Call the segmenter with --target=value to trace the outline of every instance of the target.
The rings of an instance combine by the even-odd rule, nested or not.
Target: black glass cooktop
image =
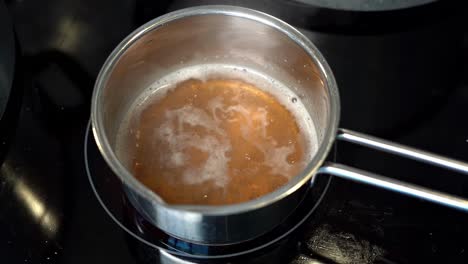
[[[21,53],[18,57],[8,119],[1,120],[2,128],[0,183],[0,263],[183,263],[180,259],[149,246],[125,232],[106,212],[97,199],[89,182],[84,159],[84,144],[89,115],[89,104],[95,78],[105,59],[118,42],[143,22],[172,10],[192,5],[217,3],[247,6],[275,15],[300,28],[321,50],[334,71],[342,98],[342,126],[463,160],[468,160],[468,124],[465,117],[468,107],[468,57],[467,26],[462,22],[466,12],[463,6],[438,2],[407,10],[377,13],[362,13],[318,8],[294,1],[189,1],[105,0],[101,1],[55,0],[38,1],[18,0],[7,2],[14,24]],[[294,232],[270,246],[239,258],[201,261],[207,263],[398,263],[468,263],[468,214],[390,192],[339,179],[333,178],[320,204],[314,209],[314,198],[301,207],[301,216],[307,216],[310,208],[315,210]],[[340,143],[336,148],[336,159],[340,162],[468,198],[468,177],[351,145]],[[167,237],[163,240],[170,248],[201,253],[211,251]]]

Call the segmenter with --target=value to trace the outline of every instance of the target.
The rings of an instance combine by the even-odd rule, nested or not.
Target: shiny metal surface
[[[313,44],[297,30],[271,16],[248,9],[224,6],[202,6],[173,12],[149,22],[138,29],[125,39],[113,52],[104,65],[98,77],[93,94],[91,111],[94,137],[103,157],[115,173],[124,183],[129,200],[140,213],[159,228],[178,238],[199,243],[216,244],[233,244],[254,238],[270,230],[283,221],[296,207],[302,196],[302,189],[317,172],[328,173],[458,208],[465,209],[465,201],[437,192],[343,166],[326,166],[319,170],[335,140],[339,117],[339,97],[334,77],[327,63]],[[298,94],[314,121],[318,135],[319,145],[318,151],[303,173],[278,190],[255,200],[235,205],[215,206],[168,205],[159,197],[136,180],[125,166],[125,161],[119,161],[114,152],[116,134],[123,117],[132,103],[150,84],[168,73],[188,66],[214,62],[252,68],[287,84]],[[349,141],[464,172],[467,165],[438,156],[356,133],[342,130],[336,138]]]
[[[163,250],[159,250],[158,253],[158,263],[165,264],[196,264],[196,262],[180,258],[174,256]]]
[[[361,133],[345,129],[340,129],[337,135],[337,139],[353,143],[400,156],[426,163],[458,172],[468,174],[468,164],[464,162],[452,159],[439,155],[407,146],[381,139]]]
[[[301,187],[308,183],[325,159],[335,137],[339,113],[339,99],[335,81],[327,64],[319,52],[311,42],[294,28],[275,18],[259,12],[243,8],[223,6],[211,6],[185,9],[170,13],[147,23],[128,36],[114,51],[103,66],[96,83],[92,103],[92,122],[95,139],[104,158],[114,172],[125,184],[128,197],[137,210],[155,225],[173,236],[198,243],[225,244],[236,243],[254,238],[270,230],[284,220],[296,207],[302,196]],[[114,152],[115,137],[123,116],[138,95],[152,83],[168,73],[184,67],[204,63],[221,63],[254,69],[289,85],[301,99],[315,122],[319,143],[318,152],[302,174],[292,179],[287,185],[261,198],[244,203],[226,206],[213,206],[169,205],[133,177],[123,163],[118,160]]]
[[[311,215],[315,213],[322,202],[328,191],[332,181],[330,177],[326,178],[316,179],[314,189],[310,189],[310,184],[302,188],[305,192],[304,199],[300,201],[297,209],[280,225],[285,228],[276,229],[271,233],[266,234],[267,238],[263,237],[259,237],[249,245],[244,245],[242,250],[227,250],[220,252],[215,250],[208,255],[204,253],[197,255],[192,254],[179,247],[171,242],[164,239],[155,241],[151,234],[155,229],[141,224],[141,215],[135,212],[133,207],[123,206],[128,207],[127,214],[121,215],[122,200],[121,197],[124,191],[118,179],[109,169],[100,155],[92,136],[91,127],[90,121],[86,130],[84,145],[84,157],[86,172],[92,190],[95,196],[104,210],[112,220],[141,246],[149,247],[152,251],[156,250],[165,252],[178,257],[186,257],[198,259],[223,259],[243,256],[261,251],[289,240],[294,233],[310,219]],[[128,221],[128,208],[131,211],[130,218],[138,222],[134,227],[135,221]]]
[[[343,178],[371,185],[415,197],[464,211],[468,211],[468,200],[463,198],[422,187],[416,185],[393,179],[344,165],[340,164],[329,163],[319,169],[319,173],[334,175]],[[414,148],[395,143],[350,130],[340,129],[336,139],[349,142],[374,149],[404,157],[443,168],[466,174],[468,174],[468,164],[463,162]]]
[[[13,31],[12,25],[5,5],[3,1],[0,1],[0,36],[1,34],[0,43],[0,121],[3,115],[10,92],[13,79],[13,75],[15,63],[14,64],[15,56],[15,51]]]
[[[128,239],[123,232],[103,210],[92,191],[84,170],[82,154],[83,132],[89,119],[89,107],[85,105],[77,110],[67,107],[67,102],[77,100],[71,89],[91,91],[98,72],[104,61],[117,44],[136,27],[168,11],[161,2],[176,2],[136,0],[146,3],[147,19],[139,19],[142,23],[132,23],[134,1],[47,0],[43,1],[26,0],[22,1],[9,1],[9,10],[22,48],[28,55],[39,54],[29,64],[50,64],[44,56],[50,50],[62,51],[89,72],[92,84],[62,82],[64,65],[48,67],[46,77],[42,74],[33,79],[34,83],[39,82],[47,98],[57,93],[62,95],[54,105],[44,100],[44,94],[33,93],[23,98],[33,103],[32,120],[18,119],[19,131],[14,130],[16,141],[9,146],[22,156],[30,157],[14,169],[34,191],[39,193],[48,208],[52,208],[62,220],[57,238],[46,243],[33,230],[41,229],[27,211],[19,208],[20,202],[14,198],[14,187],[7,184],[0,191],[6,194],[0,207],[2,263],[48,263],[111,263],[115,264],[150,263],[147,259],[136,259],[128,244],[143,244],[132,238]],[[324,234],[322,225],[305,228],[300,252],[304,259],[296,263],[312,263],[311,256],[323,256],[322,260],[351,263],[364,263],[348,256],[365,257],[375,255],[373,249],[380,246],[386,259],[375,260],[380,263],[468,263],[468,214],[405,196],[333,177],[333,184],[320,207],[324,214],[335,214],[331,217],[311,217],[310,222],[325,218],[328,233]],[[424,122],[415,124],[410,130],[397,130],[397,135],[382,134],[387,138],[437,153],[461,159],[468,156],[467,139],[468,123],[460,121],[460,113],[464,113],[468,104],[467,79],[463,88],[450,83],[451,78],[468,77],[467,60],[462,60],[465,72],[454,72],[442,87],[455,90],[446,101],[438,101],[441,109],[435,113],[428,107],[418,108],[427,114]],[[392,177],[398,175],[425,186],[438,186],[468,198],[467,177],[458,177],[451,172],[437,174],[430,166],[422,166],[417,162],[380,155],[363,147],[350,147],[348,143],[339,142],[339,155],[350,162],[343,163]],[[322,34],[312,41],[327,59],[339,84],[342,116],[353,116],[345,126],[341,117],[341,127],[378,136],[374,131],[362,131],[360,126],[348,127],[355,121],[362,121],[356,108],[344,109],[343,101],[356,99],[352,92],[347,100],[345,90],[354,91],[366,76],[356,73],[354,85],[351,79],[340,81],[340,71],[334,65],[341,65],[342,69],[351,64],[350,74],[369,60],[351,60],[336,50],[360,36],[348,33],[348,38],[337,38],[336,42],[344,44],[327,49],[331,42],[320,44],[327,34]],[[418,35],[414,41],[393,45],[399,49],[390,49],[386,38],[373,34],[382,40],[364,45],[351,45],[347,50],[353,51],[353,58],[359,58],[358,54],[374,53],[378,50],[387,56],[401,57],[402,48],[424,42]],[[264,11],[299,27],[292,19],[312,18],[310,9],[300,13],[288,6],[278,5]],[[370,75],[377,88],[390,87],[388,80],[378,73],[381,69],[376,63],[377,70]],[[467,51],[434,49],[461,59],[466,58]],[[432,82],[441,75],[427,74],[423,67],[413,67],[412,74],[426,73]],[[248,1],[245,7],[255,8],[258,3],[289,3],[290,1],[261,1]],[[435,43],[449,40],[428,27]],[[426,56],[426,64],[448,67],[432,56]],[[398,91],[409,82],[407,75],[395,77],[403,86],[394,86]],[[50,183],[58,185],[56,191],[66,196],[50,196]],[[37,136],[36,126],[45,127],[46,138]],[[360,101],[373,103],[372,94],[366,93]],[[433,92],[424,84],[421,97]],[[76,39],[72,31],[76,27],[83,29]],[[51,200],[64,202],[64,208],[54,206]],[[75,71],[71,71],[74,80],[83,80]],[[401,103],[396,97],[394,102],[400,112]],[[60,152],[50,153],[52,143]],[[96,149],[91,159],[101,157]],[[410,90],[398,96],[406,99]],[[62,140],[58,143],[53,141],[58,134]],[[422,17],[415,15],[411,19],[420,21]],[[388,76],[398,73],[389,69]],[[282,261],[261,263],[289,263]],[[28,180],[33,177],[39,180],[32,182]],[[85,95],[85,104],[91,96]],[[75,50],[69,49],[71,41]],[[388,159],[396,161],[388,165]],[[276,13],[286,14],[283,18]]]
[[[371,185],[400,193],[443,205],[468,212],[468,200],[458,197],[415,185],[376,174],[340,164],[329,163],[321,168],[318,173],[329,174],[337,176],[346,179],[362,183]]]

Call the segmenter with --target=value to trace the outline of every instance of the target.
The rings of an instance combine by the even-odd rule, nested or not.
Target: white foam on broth
[[[205,111],[189,105],[177,109],[167,110],[165,114],[165,122],[155,129],[154,136],[159,140],[164,140],[169,146],[169,152],[159,158],[170,168],[185,167],[188,159],[184,153],[186,148],[194,148],[208,154],[206,161],[200,167],[187,169],[182,173],[185,184],[198,184],[207,181],[214,181],[217,186],[222,187],[229,181],[227,169],[230,158],[231,142],[221,127],[221,121],[217,116],[222,115],[234,118],[243,118],[242,137],[254,145],[263,152],[265,158],[264,163],[271,168],[274,173],[290,178],[292,177],[288,171],[291,165],[286,158],[294,151],[293,145],[279,146],[274,141],[268,146],[258,144],[249,138],[252,132],[260,132],[266,137],[265,131],[270,120],[267,119],[267,109],[259,107],[253,111],[240,104],[227,107],[218,96],[209,101],[209,108],[211,115]],[[306,156],[305,162],[309,162],[315,154],[318,148],[317,135],[312,119],[297,95],[281,82],[254,70],[243,67],[221,64],[208,64],[186,67],[174,72],[155,82],[142,93],[132,105],[123,120],[117,136],[116,153],[125,165],[129,163],[124,142],[133,119],[137,118],[147,104],[152,103],[163,97],[179,83],[191,79],[208,80],[214,78],[227,78],[241,80],[271,94],[292,113],[301,131],[305,136],[306,140],[305,152]],[[183,126],[198,126],[209,132],[202,136],[184,131]],[[131,131],[138,137],[139,131]],[[242,100],[242,98],[231,98],[235,100]],[[250,157],[246,155],[247,161]]]

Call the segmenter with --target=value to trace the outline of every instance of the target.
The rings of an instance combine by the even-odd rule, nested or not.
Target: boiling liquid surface
[[[126,126],[122,127],[127,147],[126,152],[131,153],[130,158],[119,155],[128,160],[128,167],[136,178],[170,204],[223,205],[243,202],[257,198],[273,191],[282,186],[303,170],[317,147],[313,143],[314,134],[305,130],[312,128],[303,120],[288,108],[273,94],[246,81],[235,78],[208,77],[208,78],[189,78],[170,87],[162,87],[144,98],[140,104],[133,109]],[[289,102],[297,104],[297,98],[292,97]]]

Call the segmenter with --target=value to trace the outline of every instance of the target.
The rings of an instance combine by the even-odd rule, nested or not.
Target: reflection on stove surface
[[[27,66],[22,109],[16,125],[12,123],[7,126],[13,131],[0,173],[0,255],[4,263],[158,263],[173,263],[178,258],[165,252],[156,252],[140,245],[117,226],[102,209],[90,188],[83,161],[83,139],[89,118],[89,98],[99,69],[110,52],[133,28],[171,9],[213,1],[81,0],[9,0],[9,5]],[[457,22],[457,13],[448,13],[442,8],[435,20],[425,20],[409,14],[402,24],[395,21],[378,26],[362,23],[360,17],[346,13],[339,17],[323,17],[331,12],[298,5],[295,1],[260,0],[256,1],[231,1],[263,10],[302,28],[322,51],[334,70],[343,100],[343,125],[353,126],[377,133],[385,138],[463,160],[468,158],[468,123],[463,119],[468,103],[467,69],[468,55],[466,23]],[[468,263],[468,215],[463,213],[385,191],[338,179],[334,179],[317,212],[320,217],[311,217],[300,229],[295,240],[285,240],[286,251],[278,250],[273,259],[297,264],[330,263]],[[338,161],[350,163],[360,168],[468,197],[468,182],[466,177],[350,146],[339,144]],[[201,254],[207,250],[169,239],[167,244]],[[233,260],[238,262],[275,263],[256,254]],[[360,30],[353,30],[354,22],[360,25]],[[336,31],[341,22],[346,30]],[[275,251],[273,247],[263,250],[267,253]],[[382,104],[375,102],[376,95]]]
[[[286,263],[292,260],[300,248],[300,240],[303,233],[303,227],[306,222],[309,227],[320,217],[319,205],[325,195],[330,184],[330,179],[326,177],[318,178],[314,181],[314,187],[305,189],[305,197],[296,210],[281,224],[274,229],[261,236],[245,242],[228,245],[207,245],[192,243],[170,236],[149,222],[137,212],[126,197],[120,182],[103,160],[99,153],[95,143],[90,136],[90,130],[87,131],[85,157],[89,179],[101,204],[115,221],[127,231],[126,242],[135,258],[142,263],[153,263],[159,261],[165,263],[172,259],[180,261],[199,263],[216,263],[220,262],[241,263]]]

